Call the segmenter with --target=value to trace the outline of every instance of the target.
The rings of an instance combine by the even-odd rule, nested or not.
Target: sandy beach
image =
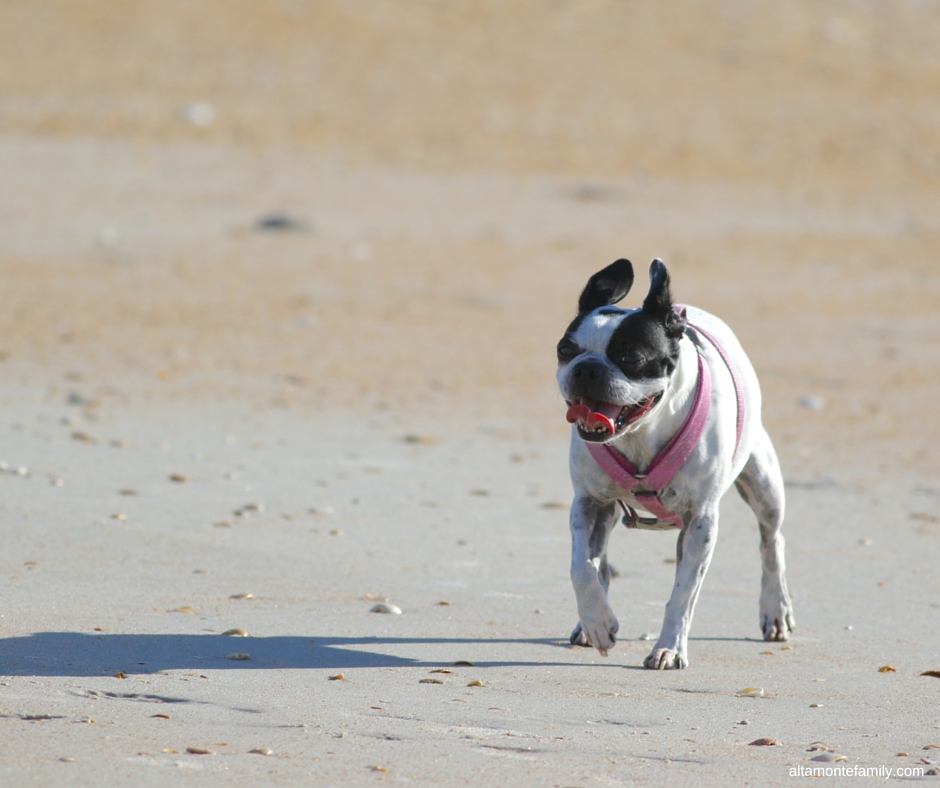
[[[939,779],[940,679],[923,673],[940,670],[940,426],[935,399],[940,388],[940,130],[936,108],[940,12],[920,4],[558,3],[301,3],[5,3],[0,12],[0,418],[0,586],[0,781],[5,785],[492,785],[497,786],[796,785],[815,767],[843,770],[831,779]],[[721,536],[696,612],[686,671],[644,671],[673,581],[674,534],[615,531],[611,548],[620,640],[608,657],[567,644],[577,614],[569,577],[567,426],[554,381],[554,349],[589,274],[624,255],[642,272],[655,255],[667,261],[677,299],[718,313],[736,332],[762,380],[764,422],[778,449],[787,485],[786,555],[798,629],[787,645],[760,640],[758,532],[752,514],[736,496],[723,500]],[[398,606],[400,616],[369,612],[378,603]],[[624,305],[640,303],[643,276]]]

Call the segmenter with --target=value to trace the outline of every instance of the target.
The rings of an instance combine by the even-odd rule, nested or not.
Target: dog
[[[650,669],[675,669],[688,667],[688,635],[693,612],[717,539],[719,500],[733,483],[759,520],[762,573],[759,618],[764,640],[785,641],[796,625],[785,579],[784,539],[781,533],[785,504],[783,479],[773,445],[760,420],[761,397],[757,376],[734,334],[722,321],[702,310],[673,304],[668,271],[661,260],[655,259],[649,268],[650,288],[641,308],[632,310],[615,307],[631,290],[634,278],[632,263],[622,258],[592,276],[580,296],[577,315],[557,345],[557,383],[568,406],[567,419],[573,424],[569,460],[574,496],[570,512],[572,543],[571,576],[580,620],[569,638],[573,645],[593,646],[604,656],[615,644],[619,623],[607,599],[611,572],[606,556],[609,536],[621,514],[627,527],[678,530],[676,576],[659,638],[643,665]]]

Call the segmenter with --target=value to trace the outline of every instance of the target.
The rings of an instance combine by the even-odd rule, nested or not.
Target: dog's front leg
[[[572,542],[571,578],[576,598],[580,622],[571,635],[571,643],[593,645],[604,656],[614,645],[619,624],[607,600],[610,572],[606,558],[608,538],[616,522],[616,506],[614,502],[603,503],[579,494],[573,501],[570,518]]]
[[[712,555],[718,528],[718,513],[717,505],[694,516],[685,528],[680,532],[677,542],[677,563],[675,584],[667,605],[662,630],[656,646],[644,661],[644,667],[651,669],[675,669],[688,667],[687,640],[695,605]]]

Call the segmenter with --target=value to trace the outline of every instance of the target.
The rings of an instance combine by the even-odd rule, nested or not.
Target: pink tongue
[[[595,429],[602,426],[612,435],[616,432],[614,421],[622,409],[620,405],[583,398],[570,406],[565,417],[569,423],[580,422],[586,429]]]

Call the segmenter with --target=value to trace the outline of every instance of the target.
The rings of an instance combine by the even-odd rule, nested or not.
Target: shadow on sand
[[[623,669],[644,669],[638,664],[623,665],[613,651],[611,661],[560,661],[550,658],[558,655],[558,649],[571,650],[567,639],[543,638],[451,638],[274,636],[270,637],[227,637],[216,634],[189,635],[171,634],[94,634],[71,632],[41,632],[25,636],[0,639],[0,675],[19,676],[100,676],[118,673],[145,675],[170,670],[306,669],[349,670],[360,668],[446,667],[458,660],[470,660],[478,667],[617,667]],[[446,659],[426,660],[394,655],[399,646],[424,646],[452,646]],[[492,647],[506,645],[527,646],[532,658],[519,661],[492,658]],[[756,638],[701,637],[690,640],[709,641],[763,642]],[[249,660],[234,660],[226,657],[238,652],[250,654]]]
[[[297,636],[250,637],[227,637],[213,634],[197,635],[161,634],[91,634],[71,632],[42,632],[25,636],[0,639],[0,675],[23,676],[103,676],[122,671],[127,674],[148,674],[171,670],[308,669],[349,670],[359,668],[422,667],[445,667],[458,660],[472,660],[475,666],[566,666],[589,667],[591,663],[553,660],[543,648],[552,648],[551,656],[557,655],[560,648],[570,648],[566,639],[458,638],[305,637]],[[392,652],[402,645],[452,645],[446,660],[425,660],[396,656]],[[521,661],[485,659],[489,647],[507,644],[533,647],[532,659]],[[225,657],[238,652],[250,654],[249,660],[234,660]]]

